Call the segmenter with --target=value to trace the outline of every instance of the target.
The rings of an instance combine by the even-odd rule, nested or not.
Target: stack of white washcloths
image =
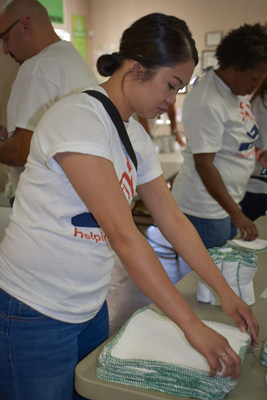
[[[218,373],[213,379],[209,375],[209,367],[205,358],[189,344],[181,330],[171,320],[149,308],[144,308],[137,311],[124,325],[114,339],[107,343],[103,348],[99,356],[97,370],[98,378],[107,381],[162,392],[173,395],[206,400],[223,399],[234,387],[237,383],[229,378],[224,378]],[[250,342],[250,335],[240,332],[238,328],[215,322],[202,321],[207,325],[226,337],[234,350],[243,359]]]
[[[257,256],[252,253],[244,253],[240,251],[232,249],[231,247],[213,247],[215,248],[208,249],[208,251],[213,260],[222,273],[232,290],[249,305],[255,304],[255,299],[253,283],[253,279],[256,272],[258,261]],[[197,300],[206,303],[210,303],[213,305],[220,305],[220,300],[218,296],[208,288],[205,284],[200,281],[198,284],[197,293]]]

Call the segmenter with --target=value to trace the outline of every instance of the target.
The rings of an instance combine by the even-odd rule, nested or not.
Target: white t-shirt
[[[259,129],[259,138],[256,144],[259,148],[267,149],[267,107],[264,106],[262,98],[258,95],[252,103],[252,110],[258,125]],[[256,179],[251,178],[247,186],[247,192],[267,194],[267,176],[265,176],[266,182]],[[263,167],[256,161],[256,165],[252,175],[263,177],[261,173]],[[267,104],[267,96],[264,103]]]
[[[214,199],[207,191],[195,167],[193,154],[206,153],[215,153],[214,164],[220,173],[228,192],[236,203],[240,202],[244,195],[247,183],[255,165],[255,143],[258,138],[258,129],[251,111],[251,106],[245,97],[233,95],[228,86],[216,75],[214,71],[210,69],[186,97],[183,106],[183,121],[186,137],[186,147],[183,153],[184,161],[181,169],[174,183],[172,191],[176,201],[182,211],[190,215],[202,218],[221,219],[227,217],[227,213]]]
[[[72,93],[80,91],[84,88],[98,83],[96,78],[93,72],[87,63],[70,42],[60,40],[50,45],[38,54],[24,62],[21,66],[12,87],[7,107],[7,128],[10,137],[16,128],[16,127],[34,131],[39,121],[46,111],[58,100],[64,96]],[[20,173],[23,171],[24,167],[12,167],[10,180],[13,184],[13,195],[16,188]]]
[[[20,300],[48,316],[68,322],[82,322],[90,319],[97,313],[106,298],[110,276],[114,261],[114,255],[104,231],[98,227],[53,156],[57,153],[69,151],[95,155],[111,160],[114,165],[121,187],[130,205],[136,186],[150,181],[162,174],[153,144],[142,126],[131,117],[127,125],[127,130],[138,160],[138,170],[137,174],[132,162],[126,155],[116,129],[101,103],[96,99],[86,94],[74,94],[63,99],[50,108],[37,127],[32,140],[30,153],[25,170],[21,176],[11,217],[11,221],[3,241],[0,246],[0,287]],[[101,87],[94,88],[105,93]]]

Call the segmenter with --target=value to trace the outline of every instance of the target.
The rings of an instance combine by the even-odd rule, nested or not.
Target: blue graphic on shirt
[[[100,227],[98,223],[92,214],[93,213],[85,212],[72,217],[71,222],[73,226],[80,227],[98,228]]]
[[[255,139],[253,142],[241,143],[240,148],[239,146],[239,151],[244,151],[249,150],[249,149],[254,147],[256,142],[258,138],[258,127],[254,124],[250,132],[247,132],[247,134],[250,138]]]
[[[250,132],[247,132],[248,136],[249,136],[253,139],[257,138],[255,137],[258,136],[258,126],[257,128],[256,124],[254,124]]]

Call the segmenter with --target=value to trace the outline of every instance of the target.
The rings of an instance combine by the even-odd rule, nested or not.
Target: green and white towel
[[[174,395],[206,400],[223,399],[234,387],[237,383],[229,378],[223,378],[219,373],[213,379],[209,375],[209,367],[206,359],[189,344],[180,328],[175,325],[171,320],[149,308],[144,308],[137,311],[124,325],[114,339],[106,344],[99,355],[97,370],[98,379],[166,393]],[[241,333],[238,328],[215,322],[202,321],[207,325],[226,337],[233,348],[243,360],[245,353],[250,342],[250,336],[246,333]]]
[[[208,249],[208,251],[213,260],[224,276],[229,285],[235,293],[245,301],[249,305],[255,304],[255,299],[253,283],[253,279],[257,269],[258,261],[257,256],[252,253],[246,253],[233,249],[230,247],[213,247],[215,248]],[[197,291],[197,300],[206,303],[210,303],[213,305],[220,305],[220,301],[217,295],[201,281],[199,281]]]

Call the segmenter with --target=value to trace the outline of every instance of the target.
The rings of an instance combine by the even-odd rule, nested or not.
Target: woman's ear
[[[139,72],[144,71],[144,68],[138,61],[134,60],[130,60],[130,70],[131,70],[135,72]]]
[[[140,63],[136,61],[134,61],[133,68],[134,71],[140,71],[142,69],[142,65]]]
[[[129,60],[129,67],[128,72],[132,74],[133,77],[135,77],[135,79],[139,79],[146,75],[147,71],[146,68],[144,68],[142,64],[135,60]]]

